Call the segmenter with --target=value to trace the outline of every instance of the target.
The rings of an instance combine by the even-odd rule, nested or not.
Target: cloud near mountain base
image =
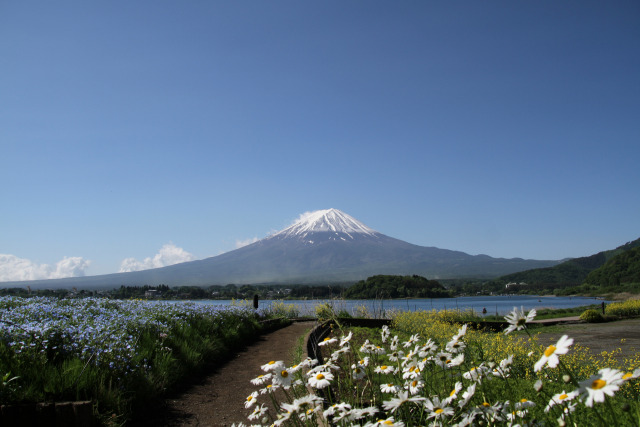
[[[24,281],[33,280],[54,279],[72,277],[80,277],[85,276],[85,271],[92,262],[81,257],[65,257],[53,266],[46,264],[39,264],[27,259],[18,257],[11,254],[0,254],[0,281]]]
[[[182,248],[176,246],[172,243],[163,245],[159,252],[152,257],[148,257],[141,261],[140,261],[135,258],[127,258],[122,261],[119,272],[131,272],[163,267],[184,262],[192,261],[196,259],[193,255]]]

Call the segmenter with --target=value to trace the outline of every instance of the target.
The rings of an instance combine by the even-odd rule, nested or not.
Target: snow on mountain
[[[349,215],[337,209],[328,209],[305,213],[292,225],[269,237],[272,238],[297,238],[303,240],[317,233],[333,233],[333,239],[339,238],[343,240],[348,237],[353,240],[355,236],[378,237],[380,234]],[[306,240],[311,244],[314,240]]]

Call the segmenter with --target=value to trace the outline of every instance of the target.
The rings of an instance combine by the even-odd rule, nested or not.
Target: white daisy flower
[[[448,367],[448,364],[452,358],[452,354],[447,352],[439,352],[434,356],[434,360],[437,365],[444,368]]]
[[[426,399],[424,402],[424,407],[430,411],[428,418],[432,418],[437,421],[448,416],[453,416],[454,412],[453,408],[446,406],[446,403],[440,401],[439,397],[434,397],[431,399]]]
[[[623,373],[617,369],[605,368],[600,370],[599,371],[599,375],[594,376],[587,380],[580,383],[582,392],[588,394],[584,404],[589,407],[592,407],[594,402],[601,403],[605,401],[605,395],[613,396],[623,382]]]
[[[261,406],[256,406],[253,412],[247,418],[250,420],[255,420],[259,419],[264,415],[265,415],[268,410],[268,408],[263,404],[259,405]]]
[[[380,419],[375,422],[369,422],[364,425],[366,427],[376,427],[380,426],[389,427],[403,427],[405,426],[404,422],[400,421],[401,420],[396,421],[395,422],[394,417],[389,417],[385,419]]]
[[[271,361],[266,364],[261,366],[261,369],[266,372],[268,372],[281,369],[285,366],[283,361]]]
[[[525,315],[523,307],[518,310],[515,306],[514,309],[509,315],[505,316],[505,320],[510,324],[508,328],[503,332],[506,334],[517,330],[521,330],[525,328],[525,324],[531,322],[535,317],[537,313],[535,309],[531,309],[528,314]]]
[[[384,393],[390,393],[395,394],[399,391],[399,387],[395,385],[392,383],[385,383],[380,385],[381,392]]]
[[[394,351],[387,356],[390,361],[392,361],[396,362],[400,360],[405,356],[404,352],[400,350],[395,350],[397,351]]]
[[[344,402],[340,402],[330,406],[325,410],[323,412],[324,417],[332,416],[335,422],[338,418],[342,418],[346,414],[350,412],[352,408],[351,405]],[[336,414],[338,415],[336,418]]]
[[[434,353],[437,349],[437,345],[429,338],[425,343],[418,348],[418,355],[423,358],[428,356]]]
[[[254,391],[246,398],[245,403],[245,408],[249,408],[253,406],[257,401],[258,392],[256,391]]]
[[[261,375],[249,381],[255,385],[261,385],[271,380],[272,374],[268,373],[266,374]]]
[[[340,341],[340,346],[344,346],[348,344],[352,338],[353,334],[351,330],[347,336],[343,336]]]
[[[334,378],[331,372],[326,371],[324,372],[318,372],[311,376],[308,380],[308,384],[312,387],[319,389],[322,389],[330,385],[331,380]]]
[[[465,356],[464,353],[460,353],[455,357],[454,358],[447,361],[446,366],[446,367],[450,368],[452,367],[461,365],[464,361]]]
[[[394,366],[388,365],[383,365],[376,367],[374,370],[375,373],[386,374],[391,374],[395,373],[396,369]]]
[[[465,336],[467,329],[467,324],[464,324],[458,331],[458,333],[451,339],[454,340],[458,340],[464,336]]]
[[[462,383],[459,381],[455,383],[454,387],[447,398],[442,402],[446,405],[447,405],[453,401],[458,397],[458,395],[462,388]]]
[[[395,335],[392,339],[390,345],[390,349],[393,350],[397,350],[399,342],[399,339],[397,335]]]
[[[409,340],[405,342],[403,344],[405,348],[411,347],[414,343],[418,342],[420,338],[418,334],[413,334],[415,335],[410,336]]]
[[[324,340],[318,343],[318,346],[323,346],[331,344],[337,342],[337,339],[333,337],[325,337]]]
[[[390,335],[390,330],[388,326],[389,325],[383,325],[381,331],[381,338],[383,343],[386,343],[386,341]]]
[[[286,388],[290,387],[293,377],[293,376],[289,370],[285,368],[274,371],[273,376],[273,383],[282,386]]]
[[[363,368],[369,366],[370,359],[368,356],[361,359],[358,361],[358,365]]]
[[[278,389],[279,388],[279,384],[275,384],[271,383],[273,384],[268,384],[267,386],[260,390],[260,394],[264,394],[271,393]]]
[[[568,393],[563,390],[562,392],[557,394],[553,395],[549,402],[544,411],[547,412],[554,406],[560,404],[564,404],[572,400],[579,395],[579,389]]]
[[[358,380],[364,378],[366,375],[366,371],[361,367],[355,364],[353,364],[351,368],[352,370],[352,377],[354,380]]]
[[[414,396],[410,397],[408,391],[400,391],[397,396],[388,401],[383,401],[383,408],[388,411],[394,412],[403,404],[407,402],[411,402],[418,403],[424,401],[425,399],[424,397]]]
[[[492,374],[497,377],[506,378],[508,377],[510,372],[510,368],[513,362],[513,355],[511,355],[507,358],[502,360],[499,365],[492,370]]]
[[[455,339],[450,341],[446,344],[445,348],[448,352],[455,353],[459,353],[463,351],[465,349],[466,345],[464,342],[458,339]]]
[[[550,368],[555,368],[559,364],[559,360],[558,355],[562,355],[567,353],[574,340],[566,335],[563,335],[557,342],[555,345],[551,345],[546,348],[541,358],[534,366],[534,371],[539,371],[543,368],[545,364]]]
[[[488,368],[484,366],[484,361],[482,364],[476,367],[471,368],[468,372],[463,373],[463,378],[476,382],[481,383],[488,369]]]
[[[458,407],[462,408],[467,405],[470,400],[474,396],[476,388],[476,384],[474,383],[473,383],[463,392],[461,400],[458,403]]]
[[[425,384],[423,380],[419,379],[413,379],[415,380],[409,382],[405,384],[405,389],[407,389],[411,395],[414,395],[420,392],[420,391],[424,386]]]

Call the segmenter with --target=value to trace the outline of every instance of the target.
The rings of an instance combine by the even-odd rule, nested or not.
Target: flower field
[[[258,319],[251,308],[236,306],[213,306],[184,303],[125,301],[92,298],[82,299],[66,299],[1,297],[0,302],[0,374],[4,378],[0,390],[0,403],[72,400],[93,400],[99,414],[125,418],[132,408],[142,400],[156,396],[185,375],[198,369],[203,363],[219,357],[259,330]]]
[[[305,425],[376,426],[465,426],[469,425],[510,426],[556,425],[588,426],[592,425],[613,426],[640,425],[639,381],[640,363],[637,359],[619,361],[605,354],[596,359],[566,335],[547,347],[538,344],[536,337],[529,335],[526,326],[535,316],[535,309],[528,313],[515,309],[506,319],[510,326],[503,332],[489,333],[472,330],[466,326],[443,321],[441,312],[396,313],[392,328],[383,327],[379,334],[365,328],[336,330],[320,344],[326,359],[323,363],[308,358],[293,366],[286,366],[282,361],[270,361],[261,367],[264,373],[253,380],[257,390],[247,397],[248,423],[252,425]]]

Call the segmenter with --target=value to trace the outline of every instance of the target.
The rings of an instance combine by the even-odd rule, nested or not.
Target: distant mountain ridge
[[[471,255],[458,251],[416,245],[387,236],[372,229],[336,208],[307,213],[291,226],[247,246],[214,257],[148,270],[114,274],[39,281],[2,283],[4,287],[29,285],[33,288],[111,288],[123,285],[209,285],[279,283],[322,284],[355,281],[379,274],[398,275],[421,275],[432,279],[469,277],[490,278],[528,269],[556,265],[559,261],[494,258],[486,255]]]
[[[501,277],[495,280],[497,282],[508,283],[508,282],[533,284],[556,285],[579,285],[585,282],[589,275],[605,265],[608,261],[624,253],[640,246],[640,238],[629,242],[614,249],[602,251],[592,255],[568,260],[555,266],[533,269],[510,274]]]

